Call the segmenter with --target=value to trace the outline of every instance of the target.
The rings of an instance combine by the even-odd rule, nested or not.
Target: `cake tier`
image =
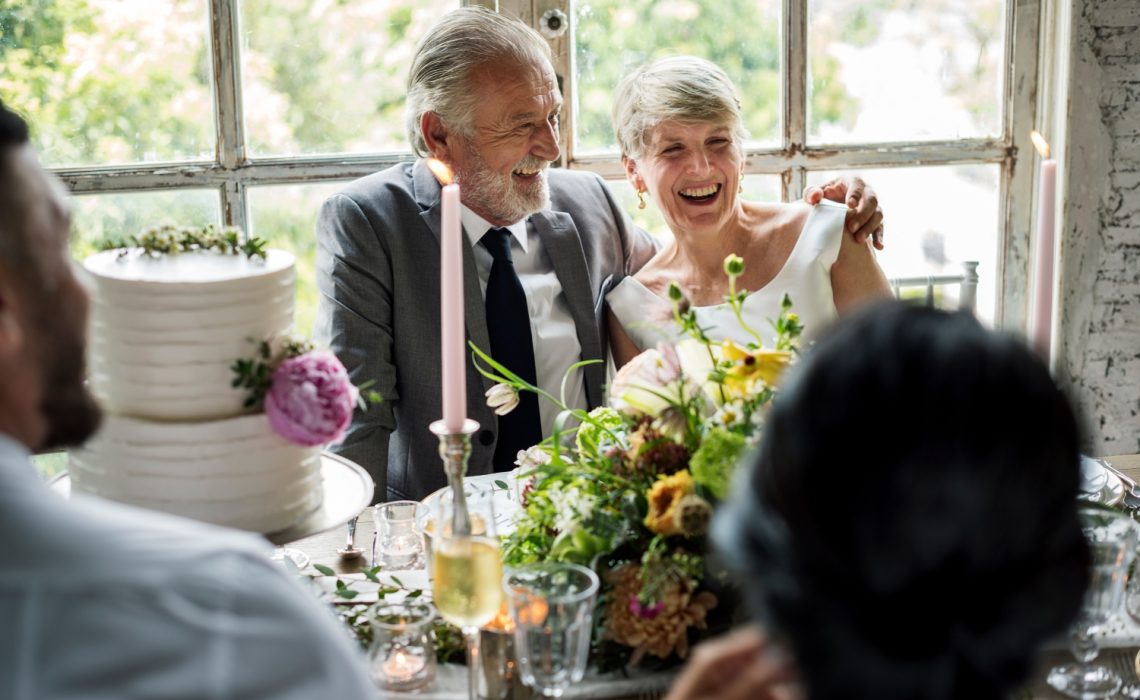
[[[264,413],[221,420],[192,423],[163,423],[108,415],[100,431],[84,447],[69,454],[69,471],[72,488],[118,501],[212,523],[264,533],[279,531],[297,522],[321,504],[320,447],[301,447],[288,442],[272,430]]]
[[[90,257],[84,263],[94,283],[89,359],[89,376],[92,389],[110,413],[163,420],[200,420],[221,418],[241,413],[246,392],[231,387],[233,361],[254,355],[258,342],[289,333],[293,327],[294,257],[290,253],[271,249],[263,260],[206,251],[153,257],[136,250],[109,250]]]

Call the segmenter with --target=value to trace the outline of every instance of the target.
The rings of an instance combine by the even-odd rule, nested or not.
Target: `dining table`
[[[331,569],[338,577],[359,578],[370,563],[368,554],[374,531],[373,523],[367,512],[359,518],[355,533],[357,545],[364,549],[365,555],[355,558],[343,558],[337,551],[345,546],[346,532],[342,526],[293,542],[290,546],[307,552],[312,562],[306,572],[313,574],[317,565]],[[616,675],[601,679],[588,677],[579,687],[570,688],[565,697],[616,698],[648,700],[664,697],[675,673],[635,673],[628,677]],[[1118,616],[1128,624],[1119,624],[1115,634],[1104,640],[1097,662],[1107,665],[1122,675],[1127,688],[1135,689],[1137,694],[1122,693],[1118,697],[1140,697],[1140,675],[1136,672],[1140,661],[1140,622],[1128,620],[1123,608]],[[1013,696],[1018,700],[1059,700],[1065,697],[1048,686],[1045,679],[1050,667],[1072,660],[1065,639],[1059,638],[1046,646],[1038,658],[1036,669],[1029,682]],[[384,693],[378,690],[378,697],[397,699],[404,698],[422,700],[459,700],[464,697],[462,667],[447,668],[449,663],[441,666],[437,685],[414,693]],[[1140,454],[1106,456],[1102,458],[1128,477],[1140,483]]]

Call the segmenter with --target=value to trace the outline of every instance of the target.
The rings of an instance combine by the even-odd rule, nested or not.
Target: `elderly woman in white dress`
[[[700,58],[684,56],[659,59],[629,73],[617,87],[612,118],[627,177],[643,204],[646,192],[660,209],[674,238],[633,277],[627,277],[607,295],[611,344],[615,365],[620,367],[641,351],[677,337],[667,293],[671,281],[679,284],[711,338],[750,341],[724,300],[729,288],[723,262],[730,253],[741,256],[746,264],[736,288],[751,291],[744,303],[745,320],[770,343],[771,329],[767,319],[778,316],[781,297],[787,292],[809,338],[833,319],[867,300],[887,297],[891,292],[868,241],[844,234],[845,206],[824,200],[818,204],[750,202],[739,197],[743,175],[745,131],[735,88],[725,73],[713,63]]]

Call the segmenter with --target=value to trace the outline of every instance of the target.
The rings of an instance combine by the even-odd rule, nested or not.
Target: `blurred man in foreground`
[[[80,444],[98,428],[101,412],[84,385],[88,295],[68,254],[69,215],[62,186],[41,168],[28,142],[27,124],[0,102],[0,531],[6,534],[0,573],[0,697],[18,700],[156,698],[374,698],[363,660],[330,614],[264,555],[265,543],[253,536],[88,498],[61,499],[42,483],[30,461],[31,452]]]

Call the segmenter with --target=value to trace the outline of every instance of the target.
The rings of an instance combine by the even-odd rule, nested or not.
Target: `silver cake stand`
[[[323,451],[321,455],[321,469],[323,497],[318,507],[287,528],[270,533],[262,533],[271,544],[283,545],[330,529],[344,524],[358,516],[371,502],[374,487],[372,478],[364,469],[355,463],[338,455]],[[48,482],[51,489],[66,497],[70,496],[71,486],[68,474],[62,473]]]

